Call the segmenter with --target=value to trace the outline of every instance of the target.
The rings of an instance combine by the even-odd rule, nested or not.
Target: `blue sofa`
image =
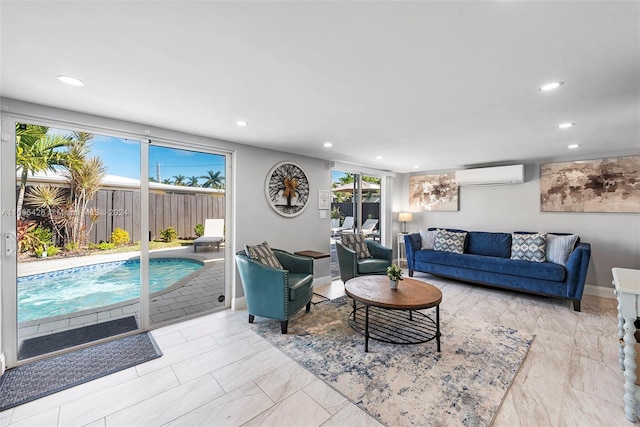
[[[564,265],[550,262],[535,262],[511,259],[512,233],[471,231],[467,233],[462,254],[439,250],[423,249],[421,233],[415,233],[404,235],[406,254],[410,278],[417,271],[453,279],[547,296],[571,299],[575,311],[580,311],[580,304],[583,293],[591,251],[590,243],[581,242],[578,238]],[[446,229],[451,232],[464,232],[464,230]],[[553,233],[559,237],[567,234]],[[437,230],[431,227],[430,231]]]

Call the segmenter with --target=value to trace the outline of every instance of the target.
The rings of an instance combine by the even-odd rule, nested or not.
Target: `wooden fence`
[[[195,237],[194,227],[198,224],[204,225],[206,218],[225,218],[225,198],[218,195],[214,196],[197,194],[183,194],[149,193],[149,221],[150,239],[159,238],[160,231],[170,226],[176,229],[179,237]],[[87,243],[97,243],[110,240],[111,233],[118,227],[127,231],[132,241],[141,241],[140,210],[140,191],[103,189],[98,192],[87,208],[96,208],[100,216],[87,236]],[[87,217],[86,222],[87,230],[91,225],[91,221]]]
[[[362,222],[364,223],[368,218],[376,219],[380,219],[380,202],[362,202],[362,215],[363,217]],[[342,217],[350,216],[354,216],[354,207],[352,202],[335,203],[335,202],[331,204],[332,208],[337,207],[340,211]]]

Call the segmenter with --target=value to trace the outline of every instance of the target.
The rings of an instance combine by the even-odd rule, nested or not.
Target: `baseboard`
[[[332,282],[331,276],[324,276],[320,277],[314,278],[313,282],[313,286],[316,287],[317,286],[330,285]]]
[[[591,285],[586,284],[584,290],[584,294],[594,296],[606,298],[612,298],[612,299],[616,298],[614,292],[614,288],[610,287],[606,287]]]
[[[234,310],[243,310],[247,308],[246,303],[246,299],[244,296],[242,297],[232,299],[231,309]]]

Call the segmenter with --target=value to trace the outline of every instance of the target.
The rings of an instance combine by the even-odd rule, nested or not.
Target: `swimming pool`
[[[17,279],[18,323],[102,307],[140,297],[140,259],[129,260],[96,264],[22,277]],[[204,266],[203,262],[182,258],[155,258],[149,260],[149,284],[151,293],[161,291]]]

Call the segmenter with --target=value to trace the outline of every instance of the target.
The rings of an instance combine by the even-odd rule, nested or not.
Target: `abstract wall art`
[[[540,188],[541,212],[631,212],[640,213],[640,156],[621,157],[592,160],[551,163],[540,165]]]
[[[455,173],[450,173],[414,176],[410,176],[409,181],[409,194],[410,210],[415,211],[459,211],[458,194],[458,186],[455,180]]]

